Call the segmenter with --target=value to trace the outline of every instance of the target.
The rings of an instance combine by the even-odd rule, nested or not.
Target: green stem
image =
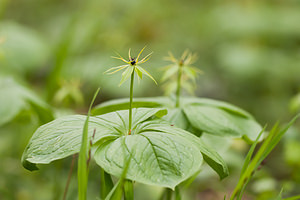
[[[180,99],[181,87],[181,83],[182,69],[182,65],[178,65],[179,69],[178,70],[177,85],[176,96],[176,107],[178,108],[180,104]]]
[[[171,200],[172,198],[173,191],[171,189],[167,188],[166,191],[166,200]]]
[[[100,191],[100,195],[101,199],[105,199],[113,188],[114,186],[114,185],[111,178],[110,174],[106,173],[102,168],[100,168],[101,178],[100,182],[101,184]]]
[[[133,130],[131,130],[132,124],[132,106],[133,92],[134,76],[134,70],[131,75],[130,91],[130,97],[129,112],[129,130],[128,135],[131,135],[131,131]]]
[[[133,200],[134,198],[133,186],[133,182],[130,180],[125,180],[124,184],[123,188],[124,186],[124,200]]]

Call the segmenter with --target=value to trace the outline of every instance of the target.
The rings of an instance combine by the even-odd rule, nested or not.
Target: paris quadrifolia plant
[[[120,57],[116,57],[112,56],[112,58],[118,59],[121,60],[127,64],[125,65],[118,66],[116,67],[112,67],[104,73],[113,74],[123,69],[126,70],[122,73],[122,77],[119,86],[121,86],[124,82],[130,78],[130,94],[129,113],[129,126],[128,135],[132,134],[131,133],[132,119],[132,104],[133,94],[134,76],[135,72],[141,80],[143,76],[143,74],[149,77],[150,78],[157,84],[157,83],[154,78],[150,75],[151,74],[139,65],[142,64],[149,60],[153,52],[149,53],[148,55],[143,58],[139,60],[140,57],[146,46],[139,52],[139,53],[136,58],[131,56],[131,49],[129,49],[128,54],[128,61],[126,60],[121,56],[117,53],[116,54]]]
[[[134,200],[134,184],[139,183],[158,186],[166,188],[161,195],[162,199],[170,200],[174,194],[177,199],[181,199],[180,190],[182,185],[189,183],[200,173],[203,160],[223,179],[228,176],[228,169],[226,163],[216,151],[205,143],[202,137],[215,136],[220,137],[222,142],[224,137],[235,138],[241,138],[254,144],[258,142],[258,135],[263,132],[261,127],[250,114],[240,108],[225,102],[195,97],[182,97],[181,88],[189,88],[184,85],[188,82],[195,84],[196,75],[202,72],[191,65],[196,61],[196,55],[185,51],[179,60],[170,53],[168,59],[173,64],[166,67],[163,77],[163,81],[168,82],[175,78],[176,105],[169,97],[133,98],[133,91],[135,72],[139,80],[145,75],[156,83],[155,79],[141,65],[148,61],[152,54],[151,53],[140,59],[145,47],[138,54],[136,58],[131,56],[131,51],[128,52],[128,61],[121,56],[113,57],[122,61],[126,64],[106,70],[107,74],[112,74],[124,69],[119,86],[130,78],[130,85],[129,98],[103,103],[92,109],[92,105],[97,95],[98,90],[93,99],[87,116],[83,115],[71,115],[61,117],[39,127],[32,136],[23,154],[22,159],[23,166],[29,170],[37,170],[37,164],[47,164],[60,159],[79,153],[78,168],[78,200],[84,200],[88,198],[88,173],[89,163],[94,161],[99,165],[101,189],[100,199],[113,200],[123,199]],[[246,162],[241,179],[231,199],[242,196],[244,188],[244,182],[249,180],[252,172],[278,142],[282,134],[272,136],[272,140],[266,139],[266,145],[263,144],[259,156],[253,158],[254,162],[250,162],[251,152]],[[117,181],[113,182],[112,175]],[[249,163],[249,169],[245,169]]]
[[[81,115],[75,115],[63,116],[43,125],[36,130],[25,149],[22,158],[23,166],[29,170],[37,170],[37,164],[45,164],[79,153],[78,170],[78,199],[83,200],[87,199],[88,170],[89,162],[93,160],[100,166],[101,176],[101,199],[119,199],[123,197],[130,200],[134,198],[133,187],[135,182],[169,188],[168,193],[176,188],[175,195],[179,198],[180,194],[178,185],[183,182],[194,177],[200,172],[203,159],[217,172],[221,179],[228,175],[228,170],[224,161],[217,152],[207,146],[197,137],[189,132],[171,124],[161,117],[167,114],[167,108],[132,107],[133,97],[134,73],[141,79],[145,75],[149,77],[155,82],[154,78],[140,65],[150,59],[151,53],[140,60],[144,47],[135,58],[131,56],[130,49],[128,61],[121,56],[115,57],[127,64],[109,69],[106,73],[114,73],[124,69],[121,80],[120,85],[130,78],[130,92],[129,105],[124,109],[120,108],[104,114],[90,116],[90,109],[87,116]],[[114,185],[111,175],[119,179]],[[96,97],[96,93],[92,103]]]

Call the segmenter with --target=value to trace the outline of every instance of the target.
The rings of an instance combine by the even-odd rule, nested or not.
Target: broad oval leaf
[[[243,137],[247,140],[254,141],[262,129],[262,128],[256,121],[251,118],[240,117],[239,115],[232,114],[221,109],[215,107],[207,106],[199,104],[192,104],[184,106],[184,111],[188,119],[192,126],[207,133],[222,136]]]
[[[155,125],[157,126],[151,127],[153,125],[151,125],[147,128],[152,129],[154,129],[158,131],[167,132],[177,135],[179,135],[186,139],[190,141],[196,146],[203,156],[203,158],[207,164],[216,171],[221,179],[222,179],[228,176],[229,172],[226,163],[216,151],[205,144],[201,140],[200,138],[190,133],[179,128],[173,127],[170,130],[170,126],[166,126],[162,124],[161,126]]]
[[[61,159],[79,152],[82,139],[83,126],[87,116],[81,115],[72,115],[56,119],[38,128],[30,140],[22,156],[22,160],[24,167],[31,166],[30,163],[39,164],[46,164],[56,160]],[[127,133],[128,127],[128,111],[118,111],[120,112],[109,113],[94,117],[90,117],[89,122],[88,138],[91,139],[93,134],[93,130],[96,129],[96,131],[93,142],[94,144],[100,140],[106,138],[114,138],[119,137]],[[142,108],[142,109],[133,109],[133,129],[135,129],[138,124],[154,116],[160,117],[166,113],[166,109],[150,109]],[[28,167],[27,169],[32,170],[36,169]]]
[[[174,189],[176,185],[190,177],[198,171],[202,162],[202,156],[198,148],[198,147],[181,135],[171,133],[172,128],[169,128],[169,131],[161,131],[153,129],[147,130],[147,127],[143,127],[140,133],[136,133],[133,135],[120,137],[115,140],[110,140],[100,145],[96,152],[94,157],[97,163],[109,173],[119,177],[122,173],[123,169],[126,164],[127,159],[130,159],[126,178],[132,180],[142,183],[153,185],[157,185]],[[160,126],[160,124],[153,122],[152,126]]]
[[[240,108],[229,103],[217,100],[205,98],[189,97],[183,97],[182,100],[182,107],[184,107],[186,105],[195,104],[205,106],[203,105],[207,106],[219,108],[228,112],[248,118],[253,118],[251,114]]]

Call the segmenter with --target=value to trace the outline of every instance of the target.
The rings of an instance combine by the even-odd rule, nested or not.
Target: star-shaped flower
[[[192,65],[194,64],[197,59],[197,55],[192,53],[188,50],[185,50],[180,59],[176,59],[172,53],[168,52],[169,56],[164,58],[167,61],[169,61],[173,63],[165,67],[161,70],[165,71],[162,77],[161,82],[165,82],[164,87],[166,91],[167,95],[175,91],[177,86],[177,84],[176,80],[178,77],[179,70],[180,71],[181,77],[180,76],[181,82],[181,86],[187,91],[192,94],[194,92],[196,84],[196,79],[197,75],[202,73],[202,71]]]
[[[112,74],[124,69],[126,70],[122,73],[122,77],[119,86],[123,84],[127,79],[129,79],[132,74],[135,71],[140,79],[142,79],[143,74],[144,74],[150,78],[157,84],[157,83],[154,78],[150,75],[151,74],[139,65],[142,64],[149,60],[153,52],[149,53],[148,55],[143,58],[139,60],[139,58],[146,46],[139,52],[137,58],[132,57],[131,54],[131,49],[129,49],[128,56],[129,56],[128,61],[126,60],[121,56],[117,53],[118,57],[111,56],[113,58],[121,60],[126,63],[126,65],[116,66],[118,67],[113,67],[106,71],[105,73],[110,74]]]

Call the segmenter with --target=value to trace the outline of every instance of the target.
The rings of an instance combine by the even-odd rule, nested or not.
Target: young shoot
[[[162,78],[161,82],[166,82],[164,86],[165,86],[166,93],[169,94],[175,92],[176,96],[176,107],[179,107],[180,103],[181,88],[183,88],[188,92],[192,94],[193,94],[196,86],[196,80],[197,74],[203,73],[202,72],[202,71],[191,65],[194,64],[197,59],[197,55],[192,53],[188,50],[185,50],[180,59],[176,59],[172,53],[170,51],[168,57],[165,57],[165,60],[168,61],[172,62],[172,64],[164,67],[163,70],[165,71]]]
[[[111,56],[113,58],[121,60],[126,63],[125,65],[117,66],[118,67],[113,67],[106,71],[105,73],[109,74],[113,74],[119,71],[124,69],[125,70],[122,74],[122,77],[119,86],[121,86],[124,82],[130,78],[130,94],[129,115],[129,124],[128,135],[131,135],[132,117],[132,106],[133,92],[134,76],[134,72],[136,72],[139,78],[142,79],[143,74],[147,76],[151,79],[157,84],[157,83],[154,78],[150,75],[151,74],[139,65],[142,64],[149,60],[153,52],[149,53],[148,55],[141,59],[139,59],[146,46],[139,52],[139,53],[137,57],[136,58],[131,56],[131,49],[129,49],[128,56],[128,61],[123,58],[122,56],[117,53],[118,57]]]

